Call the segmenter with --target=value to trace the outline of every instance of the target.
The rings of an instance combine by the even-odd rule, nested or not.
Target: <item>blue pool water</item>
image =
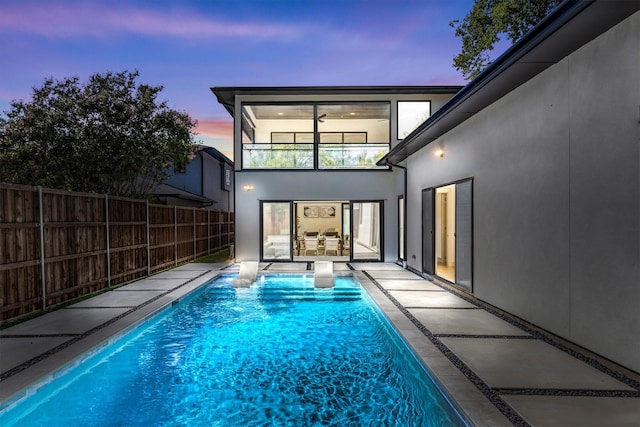
[[[312,276],[274,275],[260,278],[258,284],[246,289],[233,289],[231,276],[218,278],[182,301],[131,331],[0,413],[0,426],[172,426],[179,425],[202,426],[449,426],[466,425],[358,283],[349,277],[337,277],[335,289],[314,289]]]

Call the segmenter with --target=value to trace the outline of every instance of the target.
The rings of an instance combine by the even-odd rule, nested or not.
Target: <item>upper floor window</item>
[[[389,150],[390,134],[390,104],[386,102],[356,102],[350,103],[282,104],[243,104],[242,109],[242,169],[367,169],[378,168],[375,164]]]
[[[274,105],[256,104],[242,106],[242,127],[245,135],[243,139],[242,164],[243,169],[311,169],[315,166],[313,160],[314,142],[314,106],[301,104],[278,104]]]
[[[430,101],[398,101],[398,132],[397,137],[399,140],[404,138],[430,117]]]

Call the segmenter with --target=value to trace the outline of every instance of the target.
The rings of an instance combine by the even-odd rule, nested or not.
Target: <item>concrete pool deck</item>
[[[640,376],[605,360],[492,307],[444,283],[429,281],[392,263],[358,263],[334,264],[335,273],[352,272],[362,284],[432,373],[470,419],[478,426],[640,426]],[[0,403],[32,391],[38,381],[165,306],[169,305],[218,275],[239,272],[239,264],[188,264],[132,283],[0,331]],[[260,263],[260,272],[304,272],[312,268],[309,263]]]

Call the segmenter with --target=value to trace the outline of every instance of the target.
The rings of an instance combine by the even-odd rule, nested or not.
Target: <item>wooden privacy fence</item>
[[[226,249],[233,243],[234,229],[234,213],[222,211],[149,204],[148,201],[6,184],[0,184],[0,322],[50,307],[80,296],[139,278],[183,262]]]

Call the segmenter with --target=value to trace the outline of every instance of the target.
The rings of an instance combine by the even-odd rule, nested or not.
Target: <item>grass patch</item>
[[[213,254],[201,257],[193,261],[195,263],[215,263],[229,261],[229,257],[230,253],[229,249],[225,249],[220,252]]]

